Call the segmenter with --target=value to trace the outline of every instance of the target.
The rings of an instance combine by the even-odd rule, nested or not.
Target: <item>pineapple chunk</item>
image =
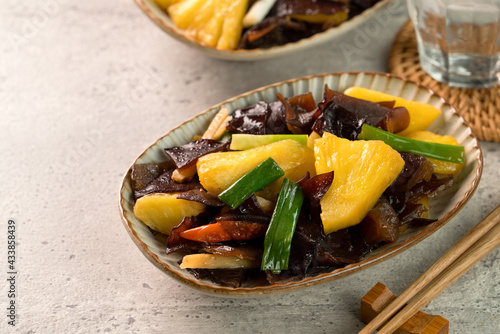
[[[416,131],[407,135],[408,138],[429,142],[444,144],[453,145],[459,145],[458,141],[454,138],[448,135],[444,136],[434,133],[430,131]],[[439,174],[454,175],[459,173],[463,169],[463,164],[454,163],[431,158],[427,159],[433,164],[434,168],[434,173]]]
[[[399,153],[381,141],[350,141],[325,132],[322,138],[316,140],[314,147],[316,174],[334,171],[334,179],[330,188],[320,202],[322,211],[321,216],[324,228],[326,234],[358,224],[366,215],[389,185],[394,181],[404,167],[404,162]]]
[[[222,50],[232,50],[237,48],[240,39],[243,27],[243,18],[247,10],[248,4],[248,0],[225,0],[226,4],[226,8],[224,14],[224,21],[223,26],[222,33],[219,40],[218,40],[216,48]]]
[[[205,25],[197,31],[197,39],[207,45],[211,47],[216,47],[218,41],[222,33],[223,24],[224,20],[222,4],[219,0],[206,0],[209,14],[209,18]]]
[[[203,269],[228,269],[251,268],[256,268],[260,267],[260,261],[239,258],[235,256],[226,256],[211,254],[192,254],[188,255],[185,255],[180,266],[181,269],[196,269],[194,268]]]
[[[202,34],[205,28],[213,18],[214,6],[214,1],[205,1],[192,17],[189,19],[191,20],[188,24],[186,28],[186,34],[191,37],[195,39],[202,40]]]
[[[200,9],[205,3],[205,0],[185,0],[172,5],[168,7],[168,13],[171,18],[173,22],[177,27],[181,29],[185,29],[189,27],[189,25]],[[211,0],[206,2],[212,2]]]
[[[198,40],[204,44],[219,49],[235,49],[240,39],[242,30],[242,21],[248,5],[248,0],[186,0],[168,6],[168,12],[173,22],[177,27],[186,31],[186,35]]]
[[[294,181],[299,180],[309,171],[312,176],[315,176],[314,167],[314,154],[312,150],[306,146],[301,144],[294,140],[288,139],[250,149],[249,150],[211,153],[199,158],[197,164],[197,168],[199,179],[203,187],[212,195],[217,196],[244,175],[250,171],[266,159],[270,157],[274,159],[277,163],[285,172],[285,176],[279,179],[270,184],[260,192],[258,194],[268,200],[275,202],[283,181],[284,177],[287,177]]]
[[[410,124],[406,129],[398,133],[398,135],[406,136],[408,134],[415,131],[426,130],[443,111],[428,104],[416,101],[412,101],[399,97],[394,96],[373,90],[359,87],[350,87],[343,93],[349,96],[374,102],[395,101],[394,107],[405,107],[408,111],[410,115]]]
[[[144,196],[138,199],[134,206],[134,213],[138,218],[152,229],[167,235],[170,233],[173,228],[180,224],[184,217],[197,215],[205,210],[205,205],[200,203],[177,198],[178,193],[156,193]]]

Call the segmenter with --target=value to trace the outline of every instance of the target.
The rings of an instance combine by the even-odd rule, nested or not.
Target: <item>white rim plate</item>
[[[417,84],[388,74],[364,72],[348,72],[323,74],[290,80],[263,87],[232,98],[210,108],[177,126],[159,139],[138,156],[125,175],[119,191],[119,208],[123,223],[131,238],[146,257],[162,271],[177,280],[203,292],[227,295],[256,295],[288,291],[329,281],[340,278],[385,260],[408,249],[436,231],[458,213],[472,196],[478,185],[482,172],[483,164],[482,153],[478,141],[465,121],[455,110],[440,97],[428,89]],[[223,104],[231,111],[254,104],[262,100],[268,102],[276,101],[276,92],[288,97],[312,91],[316,102],[322,101],[325,83],[333,90],[342,91],[352,86],[359,86],[373,89],[412,100],[428,103],[442,110],[442,115],[430,126],[429,130],[439,133],[453,136],[464,146],[466,162],[454,185],[430,202],[430,218],[438,219],[435,223],[422,227],[409,229],[395,243],[384,246],[369,254],[360,262],[323,274],[283,285],[257,286],[246,285],[239,288],[222,287],[208,280],[198,280],[188,272],[180,269],[178,263],[180,257],[175,254],[169,255],[165,253],[165,239],[161,235],[155,237],[146,226],[133,213],[134,200],[130,177],[133,164],[165,161],[167,158],[164,152],[164,148],[183,145],[191,140],[195,134],[202,134],[215,114]]]

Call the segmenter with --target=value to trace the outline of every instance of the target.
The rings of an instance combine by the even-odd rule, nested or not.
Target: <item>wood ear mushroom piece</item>
[[[411,318],[395,331],[396,334],[449,334],[449,321],[438,315],[431,315],[420,311]],[[377,283],[361,300],[361,319],[366,325],[387,306],[396,297],[386,286],[381,283]]]
[[[229,115],[229,111],[226,107],[222,107],[212,120],[207,129],[204,133],[202,137],[204,139],[211,139],[216,140],[220,138],[226,129],[226,125],[231,118]],[[174,170],[172,175],[172,179],[180,183],[189,181],[193,178],[196,173],[196,163],[179,169]]]

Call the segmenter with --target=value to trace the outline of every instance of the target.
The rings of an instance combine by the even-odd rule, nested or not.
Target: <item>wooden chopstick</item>
[[[397,312],[412,298],[420,292],[419,296],[415,297],[403,310],[386,324],[378,333],[391,333],[399,327],[421,308],[425,305],[468,270],[482,258],[500,244],[500,204],[484,219],[473,228],[428,269],[366,326],[358,334],[365,334],[372,333]],[[431,282],[433,283],[426,287]]]
[[[496,224],[491,230],[468,249],[454,262],[442,272],[414,298],[384,326],[378,332],[379,334],[388,333],[392,333],[416,313],[466,272],[487,254],[497,247],[500,243],[500,224]]]

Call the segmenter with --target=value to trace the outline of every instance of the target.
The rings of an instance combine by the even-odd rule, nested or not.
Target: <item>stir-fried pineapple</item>
[[[430,131],[416,131],[407,135],[408,138],[429,142],[452,145],[459,145],[458,141],[454,138],[450,136],[444,136],[434,133]],[[463,168],[464,164],[460,164],[451,162],[428,158],[434,166],[434,173],[439,174],[451,175],[455,175],[459,173]]]
[[[194,216],[206,210],[205,205],[200,203],[177,198],[178,193],[154,193],[142,197],[137,200],[134,207],[134,214],[144,223],[154,230],[168,235],[174,227],[180,224],[184,217]]]
[[[240,178],[269,157],[273,158],[284,171],[287,178],[296,181],[303,177],[308,172],[314,176],[314,154],[312,150],[306,146],[299,143],[294,140],[289,139],[257,147],[249,150],[211,153],[199,158],[197,164],[197,168],[199,179],[203,187],[212,195],[217,196]],[[283,176],[269,185],[257,194],[270,201],[275,201],[280,190],[283,180]]]

